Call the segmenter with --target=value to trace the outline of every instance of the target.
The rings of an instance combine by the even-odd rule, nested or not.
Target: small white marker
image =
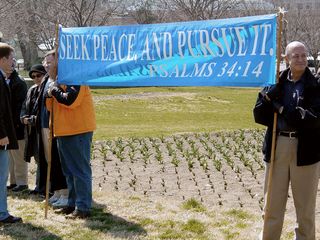
[[[7,143],[4,148],[4,150],[7,150]]]

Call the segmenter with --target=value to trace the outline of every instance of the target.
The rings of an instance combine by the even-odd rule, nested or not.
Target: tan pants
[[[295,229],[295,240],[315,240],[315,214],[316,200],[320,171],[320,162],[307,166],[297,166],[297,148],[298,140],[294,138],[279,136],[277,137],[276,152],[272,177],[272,182],[270,194],[270,202],[266,221],[265,222],[263,240],[276,240],[280,239],[288,195],[289,183],[291,183],[292,194],[296,211],[297,221],[297,225]],[[266,188],[270,164],[267,164],[265,179],[265,197],[266,195]]]
[[[28,185],[28,163],[24,161],[25,140],[18,140],[19,149],[15,150],[10,150],[9,153],[9,168],[10,180],[10,184],[24,185]]]

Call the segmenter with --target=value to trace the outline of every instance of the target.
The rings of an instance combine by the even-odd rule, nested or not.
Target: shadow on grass
[[[36,202],[42,202],[46,199],[45,198],[43,195],[37,194],[29,194],[30,190],[24,190],[26,191],[18,192],[7,191],[7,196],[9,196],[13,199],[31,200],[32,200]]]
[[[90,229],[92,231],[98,231],[109,236],[113,238],[120,239],[138,239],[142,238],[147,235],[146,230],[140,225],[134,222],[131,222],[121,217],[114,215],[108,211],[107,206],[99,203],[93,202],[93,207],[91,213],[91,217],[85,220],[84,224],[86,228]],[[13,239],[27,239],[26,236],[31,235],[25,233],[35,233],[35,236],[30,237],[29,239],[54,240],[57,239],[66,239],[47,231],[49,230],[41,227],[35,226],[29,223],[22,223],[20,224],[6,225],[5,224],[3,228],[0,224],[0,240],[2,235],[5,236],[9,236]],[[25,191],[25,193],[10,193],[11,198],[23,199],[27,200],[28,199],[35,201],[43,201],[44,199],[37,196],[28,195]],[[84,232],[83,238],[77,235],[78,239],[88,239]],[[93,236],[92,239],[96,239]],[[67,222],[71,220],[66,220]]]
[[[140,237],[148,235],[147,234],[146,230],[140,225],[136,223],[127,220],[118,216],[114,215],[108,211],[106,205],[95,203],[93,205],[91,217],[86,221],[86,226],[93,230],[102,232],[117,238],[135,239]]]
[[[10,237],[10,239],[19,240],[35,239],[50,240],[62,240],[62,238],[48,231],[44,228],[43,227],[35,226],[29,223],[16,223],[14,224],[1,224],[0,227],[0,238],[1,240],[1,236],[8,237]]]

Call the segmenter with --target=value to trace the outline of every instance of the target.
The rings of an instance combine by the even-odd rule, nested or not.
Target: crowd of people
[[[55,50],[49,51],[45,56],[42,64],[33,65],[28,73],[34,84],[28,89],[26,83],[19,75],[15,69],[14,49],[6,43],[0,43],[0,183],[0,223],[14,223],[23,221],[20,217],[15,217],[9,214],[7,204],[7,192],[25,192],[44,197],[47,190],[51,193],[49,202],[58,214],[65,214],[69,218],[86,218],[90,216],[92,197],[92,175],[90,163],[90,151],[93,132],[96,128],[94,107],[89,87],[83,86],[66,86],[57,84],[57,68],[55,54]],[[28,164],[33,158],[37,165],[35,184],[35,189],[29,189],[28,180]],[[46,190],[48,163],[51,167],[49,189]]]

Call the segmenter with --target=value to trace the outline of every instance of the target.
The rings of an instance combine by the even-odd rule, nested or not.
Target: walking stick
[[[45,217],[47,220],[48,206],[49,195],[50,179],[51,170],[52,154],[52,150],[53,130],[53,117],[54,101],[52,101],[50,112],[49,127],[48,147],[49,155],[48,153],[47,172],[46,184],[45,209]],[[55,36],[55,68],[56,66],[55,72],[55,76],[57,76],[56,70],[57,72],[58,54],[58,41],[59,25],[60,24],[56,23]]]
[[[261,239],[265,240],[265,230],[266,220],[269,216],[268,217],[269,213],[270,203],[271,199],[270,199],[272,187],[272,180],[274,164],[275,154],[276,138],[277,116],[277,112],[275,112],[274,115],[273,125],[272,136],[272,142],[271,151],[270,164],[269,168],[267,186],[266,197],[265,202],[266,200],[265,207],[264,219],[263,238]],[[279,8],[278,18],[279,24],[278,32],[277,37],[277,54],[276,81],[278,84],[279,80],[280,71],[281,53],[281,46],[282,30],[282,26],[284,13],[285,13],[283,8]]]

